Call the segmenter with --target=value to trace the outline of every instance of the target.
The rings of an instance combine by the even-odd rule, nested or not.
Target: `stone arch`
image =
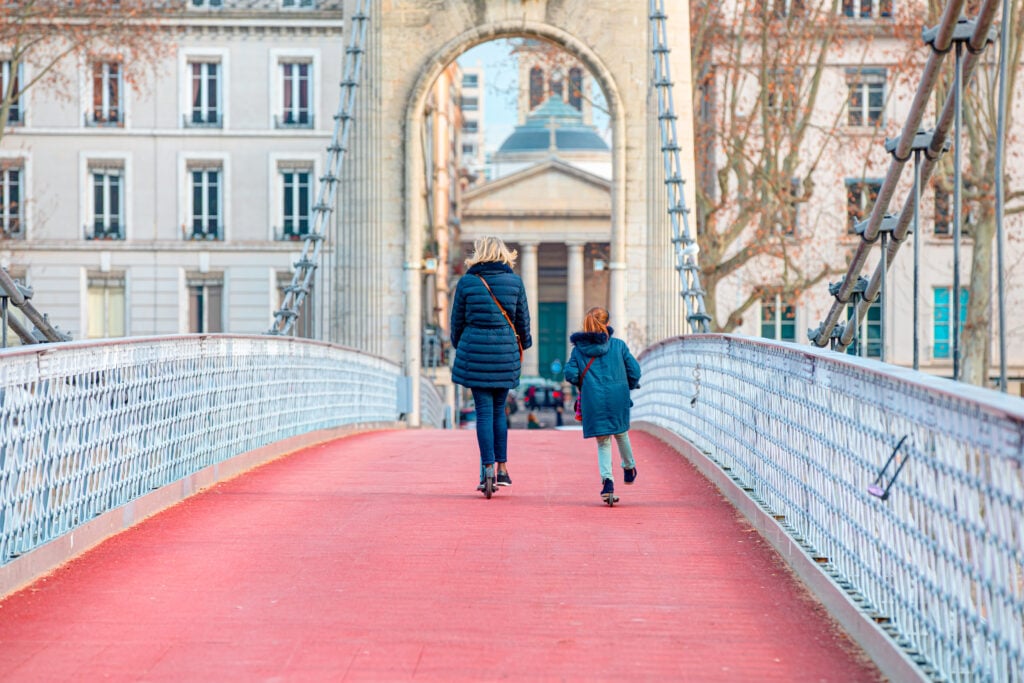
[[[418,423],[420,356],[422,327],[420,262],[423,248],[422,231],[410,227],[423,225],[424,209],[421,197],[425,189],[422,168],[424,161],[422,151],[417,143],[423,127],[425,105],[430,89],[443,70],[462,53],[479,44],[498,39],[518,37],[539,38],[557,45],[578,59],[586,66],[604,92],[612,125],[612,179],[610,251],[612,263],[619,264],[625,260],[625,110],[621,92],[610,70],[593,50],[569,32],[543,22],[516,20],[501,20],[474,27],[449,40],[420,68],[408,97],[404,119],[404,218],[405,250],[404,259],[406,294],[405,327],[406,347],[404,362],[407,375],[412,381],[410,397],[413,408],[412,422]],[[609,307],[614,318],[625,311],[625,271],[613,268],[610,279]]]

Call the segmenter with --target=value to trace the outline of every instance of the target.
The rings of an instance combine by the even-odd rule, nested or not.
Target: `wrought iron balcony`
[[[182,119],[184,128],[223,128],[223,117],[220,111],[203,114],[204,113],[194,112],[190,114],[183,114]]]
[[[99,111],[94,111],[90,112],[86,112],[83,116],[85,127],[94,127],[117,128],[124,127],[123,114],[119,111],[109,112],[105,114]]]
[[[102,240],[125,240],[123,226],[117,223],[112,223],[108,225],[96,224],[92,226],[87,225],[83,226],[83,233],[84,237],[87,241]]]
[[[223,229],[219,224],[215,226],[208,226],[194,225],[190,228],[183,224],[182,229],[184,239],[192,241],[222,241]]]
[[[275,241],[294,241],[303,240],[309,233],[309,229],[308,225],[304,227],[297,227],[293,225],[282,228],[275,226],[274,231]]]
[[[186,0],[186,8],[190,11],[280,11],[343,11],[343,0]]]
[[[314,128],[314,116],[310,113],[301,112],[303,113],[289,113],[274,116],[274,127],[280,129],[310,129]]]
[[[24,239],[24,228],[23,221],[18,217],[10,217],[0,221],[0,239]]]

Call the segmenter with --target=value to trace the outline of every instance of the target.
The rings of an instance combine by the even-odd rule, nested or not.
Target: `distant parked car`
[[[553,408],[561,402],[564,406],[561,384],[550,379],[539,377],[525,377],[520,380],[518,391],[527,410],[539,408]]]

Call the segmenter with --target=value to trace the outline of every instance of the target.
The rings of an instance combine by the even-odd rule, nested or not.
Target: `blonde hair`
[[[485,236],[474,240],[474,254],[464,262],[468,268],[482,262],[501,262],[513,268],[518,254],[516,250],[509,250],[501,238],[493,236]]]
[[[593,307],[587,311],[583,321],[583,331],[592,333],[597,332],[608,334],[608,329],[607,324],[609,319],[609,315],[606,309],[599,307]]]

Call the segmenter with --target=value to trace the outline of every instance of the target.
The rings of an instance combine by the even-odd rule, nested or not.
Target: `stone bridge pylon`
[[[428,91],[447,65],[473,46],[495,39],[523,37],[545,41],[571,54],[588,69],[606,97],[612,132],[612,163],[609,280],[609,310],[622,335],[635,347],[685,331],[685,314],[673,254],[665,194],[656,94],[652,86],[653,63],[647,3],[606,0],[377,0],[372,6],[366,57],[351,149],[342,184],[334,265],[337,270],[336,310],[331,317],[338,329],[334,339],[403,362],[410,385],[411,406],[418,405],[423,307],[424,247],[429,230],[422,140]],[[684,176],[693,179],[688,6],[683,0],[665,2],[670,30],[671,62]],[[693,205],[692,182],[687,182],[688,205]]]

